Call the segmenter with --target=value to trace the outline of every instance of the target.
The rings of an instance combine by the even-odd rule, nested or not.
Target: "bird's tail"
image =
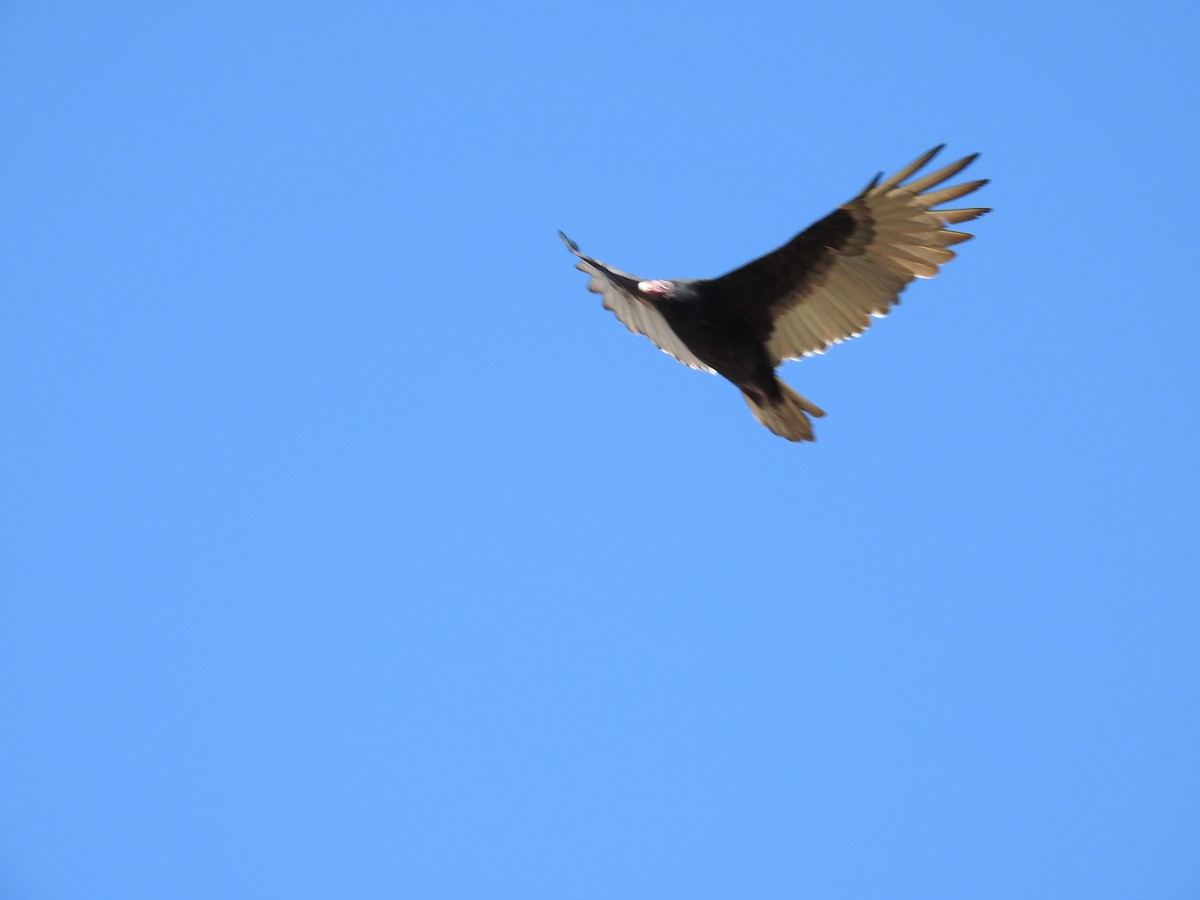
[[[780,400],[775,401],[765,398],[760,401],[744,392],[746,401],[757,420],[775,434],[793,442],[815,441],[812,425],[809,415],[820,417],[825,415],[824,411],[806,399],[784,383],[778,382],[781,394]]]

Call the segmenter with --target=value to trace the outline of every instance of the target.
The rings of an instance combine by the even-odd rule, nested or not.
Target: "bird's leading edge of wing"
[[[931,208],[969,194],[987,183],[985,179],[932,190],[970,164],[978,154],[968,156],[925,176],[907,182],[943,148],[939,145],[883,181],[879,176],[853,199],[773,252],[714,281],[746,303],[765,305],[774,325],[767,349],[776,361],[819,353],[834,344],[856,336],[868,327],[871,317],[883,317],[899,300],[899,293],[915,278],[930,278],[956,254],[948,247],[971,238],[971,234],[945,229],[946,225],[969,221],[989,211],[983,208],[941,209]]]

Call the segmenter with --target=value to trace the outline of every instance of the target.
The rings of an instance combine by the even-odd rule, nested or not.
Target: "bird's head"
[[[676,286],[674,282],[665,280],[640,281],[637,286],[639,291],[644,294],[654,297],[663,298],[670,298],[676,293]]]

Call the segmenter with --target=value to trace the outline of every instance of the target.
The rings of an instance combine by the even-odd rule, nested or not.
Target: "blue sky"
[[[0,636],[0,896],[15,900],[193,898],[1103,898],[1200,896],[1200,629],[1196,459],[1200,398],[1192,322],[1197,11],[1183,2],[1077,9],[1064,4],[640,4],[152,4],[8,3],[0,13],[0,240],[1,590]],[[603,311],[554,233],[561,227],[594,256],[644,277],[715,276],[774,247],[889,170],[943,141],[952,155],[979,151],[980,202],[995,207],[955,261],[861,339],[783,369],[783,377],[826,410],[815,445],[790,445],[757,426],[731,385],[676,364]]]

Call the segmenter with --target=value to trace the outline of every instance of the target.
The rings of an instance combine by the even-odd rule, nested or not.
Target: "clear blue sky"
[[[6,4],[0,14],[0,479],[0,896],[7,900],[279,898],[774,898],[954,900],[1200,897],[1200,533],[1196,519],[1200,398],[1195,327],[1196,4],[1080,6],[1031,3],[651,4],[114,3]],[[756,424],[730,384],[676,364],[603,311],[554,233],[561,227],[596,257],[645,277],[714,276],[772,248],[889,170],[942,141],[953,155],[980,151],[981,202],[996,209],[939,279],[914,285],[894,315],[826,356],[784,366],[783,376],[826,411],[815,445],[789,445]]]

